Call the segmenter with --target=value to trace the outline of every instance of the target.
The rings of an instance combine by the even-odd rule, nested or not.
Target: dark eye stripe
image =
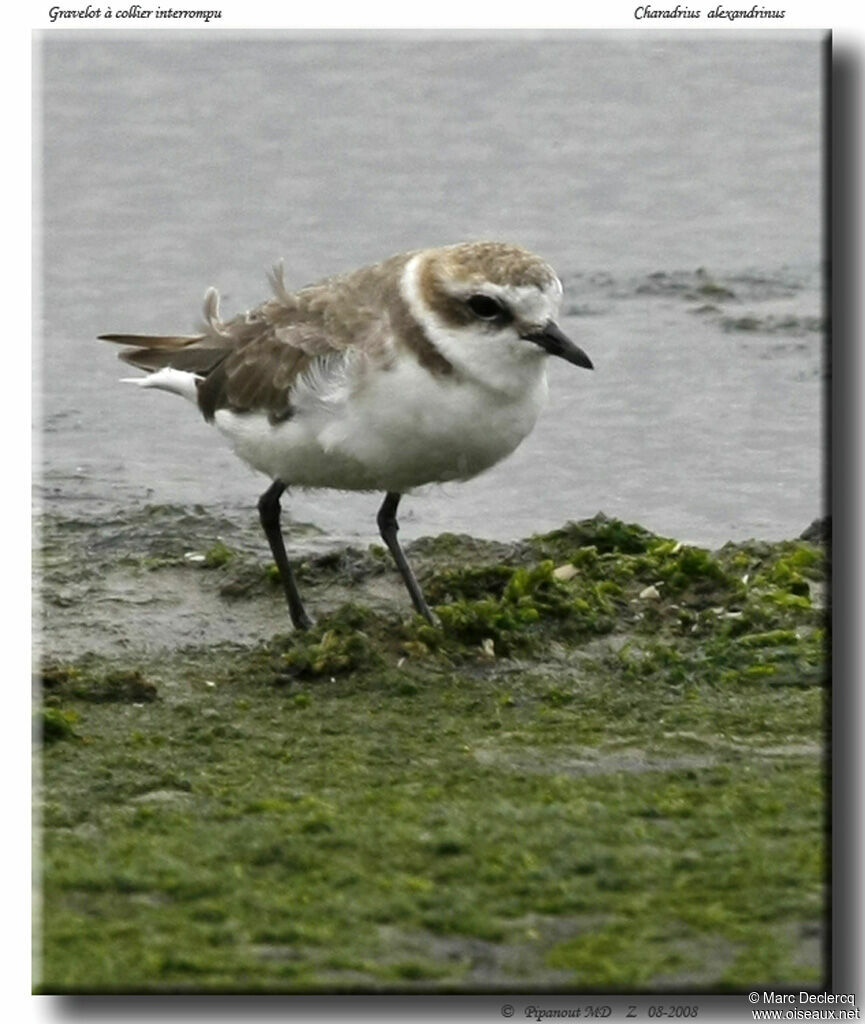
[[[468,298],[467,304],[472,313],[477,317],[484,320],[492,320],[507,317],[507,310],[501,303],[487,295],[477,294]]]

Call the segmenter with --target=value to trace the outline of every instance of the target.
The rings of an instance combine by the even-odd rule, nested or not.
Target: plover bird
[[[102,339],[130,346],[119,357],[149,374],[133,382],[186,397],[225,436],[238,457],[273,480],[258,502],[259,517],[277,566],[294,628],[311,626],[289,564],[280,527],[280,496],[290,487],[386,492],[377,517],[380,534],[392,555],[418,613],[434,620],[398,541],[397,509],[403,494],[425,484],[473,478],[511,453],[532,429],[547,396],[546,357],[550,354],[591,370],[591,360],[557,326],[563,286],[550,266],[538,256],[517,246],[495,242],[472,242],[399,254],[378,263],[289,292],[279,264],[270,277],[274,296],[254,309],[223,322],[216,289],[206,292],[202,332],[189,336],[100,335]]]

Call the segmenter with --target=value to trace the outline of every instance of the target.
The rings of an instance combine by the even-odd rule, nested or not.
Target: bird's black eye
[[[474,315],[483,320],[493,320],[502,317],[506,314],[505,308],[496,300],[486,295],[481,294],[472,295],[467,301],[467,304]]]

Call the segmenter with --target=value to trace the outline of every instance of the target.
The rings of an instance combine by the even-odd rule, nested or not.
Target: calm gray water
[[[265,269],[284,256],[287,281],[299,285],[404,249],[483,237],[516,241],[542,253],[560,272],[566,293],[564,328],[593,356],[595,373],[551,363],[551,403],[534,433],[512,458],[470,483],[430,489],[403,502],[404,536],[451,530],[510,539],[602,511],[710,547],[734,538],[795,536],[821,511],[823,364],[821,269],[822,50],[817,33],[609,33],[405,36],[47,33],[37,41],[37,124],[41,130],[41,313],[37,320],[37,497],[40,508],[84,520],[148,503],[200,504],[255,527],[255,501],[267,482],[235,459],[185,401],[116,383],[128,370],[95,335],[108,331],[172,332],[194,330],[206,286],[219,286],[226,315],[266,297]],[[342,538],[371,538],[379,495],[296,493],[287,504],[290,515]]]

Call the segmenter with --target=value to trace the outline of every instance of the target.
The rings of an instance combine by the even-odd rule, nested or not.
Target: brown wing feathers
[[[235,411],[265,410],[272,423],[289,418],[292,412],[290,396],[295,379],[316,357],[334,351],[322,332],[322,325],[305,321],[290,323],[298,314],[296,299],[289,310],[278,299],[227,322],[219,321],[216,291],[209,291],[205,301],[205,333],[192,336],[154,336],[123,334],[100,335],[101,339],[132,347],[120,353],[121,359],[143,370],[151,372],[167,367],[198,374],[198,404],[205,418],[211,422],[217,409],[229,408]]]
[[[270,281],[275,295],[255,309],[224,322],[219,316],[219,297],[216,289],[209,289],[204,300],[202,333],[192,336],[148,336],[108,333],[101,338],[132,347],[119,356],[133,365],[150,372],[166,367],[198,373],[198,404],[206,419],[212,420],[217,409],[228,408],[237,411],[263,410],[274,423],[292,416],[291,396],[296,380],[315,360],[358,350],[375,353],[385,346],[393,325],[392,316],[404,315],[395,282],[411,253],[398,255],[378,266],[365,268],[291,293],[286,289],[281,266],[275,267]],[[439,357],[442,365],[432,364],[427,349],[433,349],[418,330],[405,341],[436,372],[448,372],[452,367]],[[391,304],[398,312],[382,317],[381,306],[387,307],[391,292],[397,297]],[[369,294],[378,295],[384,301],[370,304]]]
[[[206,419],[211,420],[217,409],[226,407],[238,411],[265,410],[272,423],[291,417],[291,392],[295,379],[311,362],[313,357],[267,334],[246,344],[230,353],[199,385],[199,404]]]

